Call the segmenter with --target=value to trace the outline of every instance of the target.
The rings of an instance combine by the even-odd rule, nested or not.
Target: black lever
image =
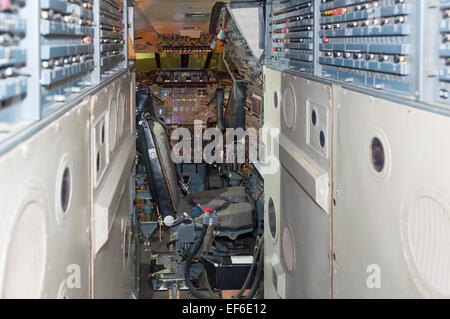
[[[224,88],[217,88],[216,92],[217,118],[219,129],[223,132],[225,131],[223,111],[224,95]]]

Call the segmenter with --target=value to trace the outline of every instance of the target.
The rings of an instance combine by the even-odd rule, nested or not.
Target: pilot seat
[[[161,217],[166,225],[170,227],[176,226],[178,221],[186,214],[193,212],[196,207],[202,208],[189,216],[196,222],[201,223],[202,215],[198,212],[203,212],[204,208],[208,207],[215,212],[219,219],[219,224],[216,228],[218,231],[217,236],[224,236],[233,239],[242,234],[253,231],[256,221],[254,215],[254,206],[244,187],[239,186],[208,190],[191,194],[178,175],[175,163],[172,161],[170,140],[164,123],[154,118],[149,118],[148,113],[141,116],[139,141],[148,180],[151,195],[157,206]]]

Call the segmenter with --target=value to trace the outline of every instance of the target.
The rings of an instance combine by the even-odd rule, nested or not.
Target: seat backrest
[[[144,114],[141,117],[139,132],[140,131],[138,144],[140,143],[146,171],[147,177],[149,183],[150,193],[158,206],[160,214],[164,218],[169,215],[176,217],[176,210],[179,202],[178,189],[178,180],[176,167],[171,157],[171,150],[170,141],[165,126],[157,120],[146,120]]]
[[[231,89],[227,107],[225,115],[225,128],[245,128],[246,113],[245,108],[246,104],[247,90],[245,83],[240,81],[235,81]]]

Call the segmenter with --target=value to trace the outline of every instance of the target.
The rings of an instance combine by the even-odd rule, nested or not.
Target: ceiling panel
[[[209,33],[209,28],[210,16],[211,10],[216,1],[206,0],[182,1],[178,0],[139,0],[136,1],[140,8],[157,32],[163,34],[172,33],[183,33],[187,30],[192,30],[192,28],[196,28],[196,32]],[[187,17],[185,13],[203,13],[207,15],[203,17]]]

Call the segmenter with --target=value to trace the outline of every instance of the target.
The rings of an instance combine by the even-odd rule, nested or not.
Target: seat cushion
[[[203,207],[210,207],[213,209],[221,206],[227,201],[223,198],[227,198],[232,201],[226,208],[216,211],[221,221],[218,228],[223,231],[230,230],[234,230],[247,229],[253,227],[254,223],[253,218],[253,210],[254,208],[247,195],[244,187],[231,187],[227,188],[210,190],[193,194],[193,198],[195,202]],[[178,214],[189,213],[193,208],[187,201],[185,198],[181,198],[177,210]],[[198,217],[195,222],[202,223],[202,217]],[[245,197],[247,201],[242,201]]]

